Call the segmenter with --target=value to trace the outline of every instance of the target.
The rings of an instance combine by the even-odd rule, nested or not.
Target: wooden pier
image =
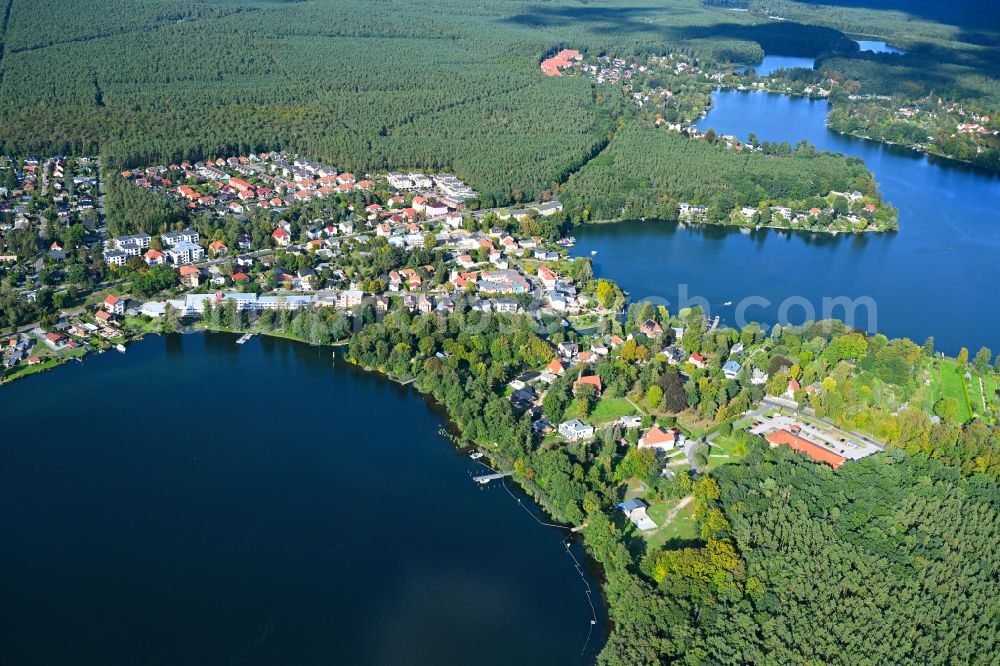
[[[481,485],[485,485],[491,482],[491,481],[501,479],[512,475],[509,472],[507,473],[494,473],[485,475],[481,475],[473,477],[473,480],[477,483]]]
[[[253,337],[253,333],[248,332],[243,335],[237,340],[236,345],[242,345],[248,341]]]

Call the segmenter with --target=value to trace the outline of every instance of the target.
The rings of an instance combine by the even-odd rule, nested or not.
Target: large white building
[[[181,241],[168,248],[165,252],[171,262],[176,265],[192,263],[198,261],[203,260],[205,256],[205,250],[193,242]]]
[[[197,243],[200,238],[199,233],[192,229],[186,229],[179,231],[166,232],[160,236],[161,240],[165,246],[171,247],[183,242],[192,243]]]

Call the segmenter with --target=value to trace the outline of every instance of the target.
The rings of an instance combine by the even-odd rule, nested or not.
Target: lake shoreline
[[[564,516],[557,514],[547,496],[537,485],[514,473],[514,463],[489,448],[467,440],[449,410],[429,392],[423,391],[413,378],[403,379],[393,376],[382,369],[367,367],[345,357],[344,361],[354,370],[394,384],[402,389],[411,389],[436,413],[445,421],[444,432],[457,453],[464,454],[474,451],[482,452],[492,464],[484,467],[510,473],[519,490],[534,503],[539,511],[559,527],[571,533],[566,537],[581,545],[585,558],[584,565],[599,587],[599,598],[604,612],[606,637],[610,635],[615,625],[610,618],[610,603],[604,588],[607,583],[606,571],[602,564],[593,557],[590,547],[580,527],[567,522]],[[254,331],[255,335],[280,340],[318,349],[342,347],[349,343],[344,341],[328,344],[314,345],[291,334],[278,334],[272,331]],[[197,328],[176,333],[182,335],[217,333],[234,336],[238,336],[249,331],[234,331],[226,328],[204,325]],[[134,341],[144,340],[144,335]],[[151,333],[158,336],[163,333]]]
[[[807,229],[767,224],[748,226],[743,225],[702,222],[695,222],[652,217],[626,217],[588,221],[580,223],[577,227],[612,225],[632,222],[645,223],[673,223],[681,225],[687,228],[709,228],[730,229],[745,232],[752,232],[767,229],[805,234],[819,234],[831,236],[845,235],[852,236],[864,236],[870,234],[881,235],[899,233],[899,229],[872,230],[854,231],[847,230]]]

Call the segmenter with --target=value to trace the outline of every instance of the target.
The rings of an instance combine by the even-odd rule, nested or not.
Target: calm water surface
[[[0,492],[3,532],[0,563],[0,664],[15,666],[71,664],[213,665],[236,664],[567,664],[591,662],[604,641],[602,614],[585,655],[581,655],[592,617],[583,584],[561,542],[563,532],[536,524],[500,486],[481,491],[467,476],[480,468],[438,434],[444,418],[413,391],[330,360],[329,351],[259,337],[238,348],[233,335],[197,335],[146,339],[123,354],[107,353],[1,389]]]
[[[855,40],[859,47],[860,51],[866,51],[878,53],[889,53],[901,55],[905,54],[905,51],[889,46],[883,41]]]
[[[765,55],[764,59],[758,64],[740,68],[733,68],[738,71],[746,71],[751,68],[756,72],[758,76],[765,76],[769,75],[778,69],[800,68],[813,69],[815,62],[813,58],[791,56],[773,55]]]
[[[792,321],[802,321],[808,303],[814,313],[823,314],[823,297],[871,297],[877,306],[874,322],[868,322],[867,309],[858,309],[857,326],[920,341],[933,334],[940,349],[955,352],[962,346],[986,345],[1000,352],[1000,177],[954,162],[929,158],[904,149],[842,136],[826,129],[827,102],[777,95],[731,91],[714,94],[715,107],[697,126],[745,138],[753,131],[761,140],[796,142],[805,138],[818,147],[860,157],[873,172],[886,199],[901,210],[899,233],[859,236],[792,233],[766,230],[751,233],[708,227],[686,229],[673,224],[651,222],[593,226],[577,230],[576,254],[585,255],[596,249],[595,272],[617,279],[634,298],[659,297],[678,304],[678,284],[689,284],[689,294],[705,297],[722,319],[733,322],[740,299],[759,295],[771,304],[747,308],[748,319],[774,323],[778,318],[780,305],[791,296],[799,302],[786,312]]]

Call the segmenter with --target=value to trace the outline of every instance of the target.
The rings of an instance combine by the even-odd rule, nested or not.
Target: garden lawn
[[[958,420],[964,423],[972,418],[972,411],[965,385],[964,375],[960,371],[957,363],[946,359],[940,365],[935,388],[935,401],[943,397],[954,397],[959,403]]]
[[[988,406],[996,403],[998,399],[996,391],[1000,388],[1000,381],[998,381],[998,377],[994,375],[991,375],[983,378],[986,395],[986,401]]]
[[[728,436],[720,436],[712,440],[709,452],[707,471],[709,472],[723,464],[738,462],[739,458],[733,454],[733,449],[736,444],[736,440]]]
[[[604,423],[617,420],[624,416],[634,415],[637,413],[635,408],[626,399],[618,398],[609,398],[598,401],[587,421],[594,424]]]

